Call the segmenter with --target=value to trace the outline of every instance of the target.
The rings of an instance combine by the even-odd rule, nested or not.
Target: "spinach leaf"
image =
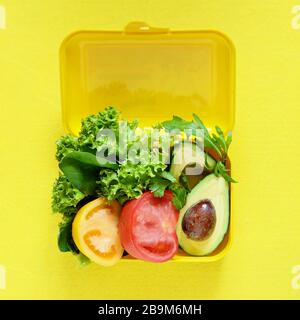
[[[106,159],[97,159],[96,155],[93,154],[89,152],[81,151],[73,151],[65,156],[63,159],[72,159],[77,161],[83,164],[92,166],[97,167],[102,167],[112,169],[117,169],[119,166],[115,163],[110,162],[105,160]],[[97,160],[101,160],[101,162],[99,161]]]
[[[58,244],[60,251],[65,252],[71,251],[72,252],[76,254],[80,253],[79,252],[78,248],[76,246],[72,237],[72,225],[73,219],[68,219],[60,223],[59,227]]]
[[[117,164],[106,161],[102,161],[101,163],[97,160],[96,155],[92,154],[88,152],[75,151],[66,155],[61,161],[59,165],[60,168],[70,182],[78,189],[82,192],[86,194],[94,194],[96,187],[96,181],[98,177],[99,168],[107,168],[114,169],[119,168]]]

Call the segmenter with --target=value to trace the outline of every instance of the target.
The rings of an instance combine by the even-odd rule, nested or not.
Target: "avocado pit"
[[[186,212],[183,218],[182,223],[182,229],[188,238],[195,240],[201,241],[207,239],[212,233],[215,227],[216,223],[216,211],[214,206],[209,199],[204,199],[190,207]]]

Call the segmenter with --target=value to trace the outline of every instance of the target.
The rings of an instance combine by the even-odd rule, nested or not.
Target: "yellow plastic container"
[[[81,31],[73,33],[62,42],[60,53],[62,107],[64,128],[68,133],[77,134],[80,128],[81,119],[90,114],[97,113],[109,105],[115,106],[122,111],[122,116],[130,120],[139,119],[142,126],[150,125],[177,115],[187,119],[191,118],[192,113],[198,114],[207,126],[212,129],[217,124],[226,131],[232,130],[234,123],[234,104],[235,56],[233,44],[226,36],[219,32],[213,31],[171,31],[166,28],[154,28],[142,22],[132,22],[127,25],[123,31]],[[200,257],[193,257],[181,252],[172,260],[176,262],[191,261],[214,261],[223,257],[228,250],[232,231],[232,211],[227,235],[217,249],[210,256]],[[132,257],[125,257],[120,261],[128,261]]]

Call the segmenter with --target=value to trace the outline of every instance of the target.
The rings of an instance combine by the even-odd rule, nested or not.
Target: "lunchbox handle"
[[[134,21],[127,24],[124,30],[125,33],[130,34],[156,34],[167,33],[169,32],[169,28],[165,28],[153,27],[144,22],[138,21]]]

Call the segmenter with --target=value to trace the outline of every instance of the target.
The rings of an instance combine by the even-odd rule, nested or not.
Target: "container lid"
[[[235,59],[233,45],[227,37],[217,31],[171,31],[166,28],[154,28],[142,22],[132,22],[127,25],[123,31],[80,31],[72,34],[65,39],[61,47],[60,55],[63,120],[66,131],[77,135],[80,127],[81,119],[90,114],[96,113],[102,110],[107,106],[114,106],[122,112],[122,116],[128,120],[139,119],[142,126],[150,125],[171,118],[174,114],[190,120],[193,113],[197,113],[209,128],[218,125],[226,131],[232,129],[234,121],[234,67]]]

